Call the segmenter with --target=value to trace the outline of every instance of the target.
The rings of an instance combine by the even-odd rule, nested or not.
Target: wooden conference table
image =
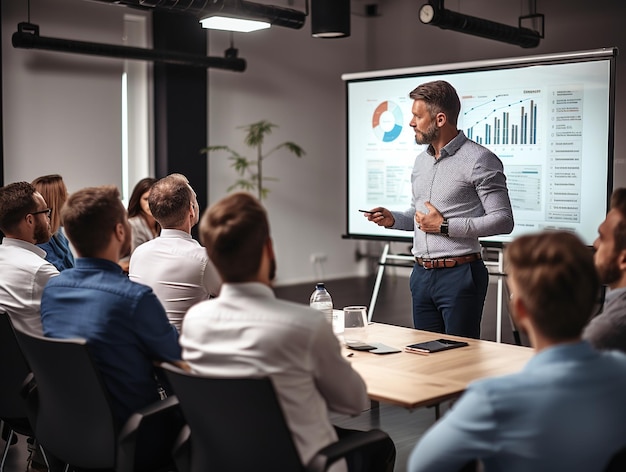
[[[405,352],[379,355],[363,351],[355,351],[342,347],[343,355],[347,356],[353,367],[364,379],[371,400],[397,405],[411,409],[439,404],[443,401],[460,396],[470,382],[482,378],[503,375],[520,371],[533,354],[531,348],[429,332],[372,322],[368,327],[367,343],[380,343],[400,349],[409,344],[442,338],[459,340],[468,342],[469,346],[423,355]]]

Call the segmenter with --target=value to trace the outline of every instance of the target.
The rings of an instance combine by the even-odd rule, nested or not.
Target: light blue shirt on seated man
[[[475,459],[481,459],[485,472],[501,471],[512,472],[591,472],[604,470],[606,459],[626,444],[626,355],[618,352],[597,352],[586,341],[556,345],[537,353],[520,373],[474,382],[446,416],[432,427],[422,438],[409,457],[408,472],[456,472],[466,463]]]

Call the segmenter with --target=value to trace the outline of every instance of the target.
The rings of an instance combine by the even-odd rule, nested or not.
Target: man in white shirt
[[[42,335],[40,305],[43,289],[50,278],[59,274],[58,270],[45,259],[46,252],[35,245],[47,242],[51,238],[50,225],[51,212],[41,194],[28,182],[16,182],[0,188],[0,228],[5,236],[0,247],[0,310],[7,312],[15,326],[20,330]]]
[[[339,343],[323,314],[307,306],[277,299],[271,288],[276,268],[275,259],[266,212],[255,198],[245,193],[235,193],[221,200],[206,211],[200,225],[200,239],[224,281],[219,298],[199,303],[191,308],[184,319],[180,343],[183,349],[183,358],[195,373],[217,377],[244,377],[269,376],[272,380],[302,462],[306,464],[319,449],[337,440],[337,431],[329,421],[329,411],[347,414],[360,414],[369,404],[364,382],[342,355]],[[391,439],[380,449],[368,451],[368,456],[359,458],[373,471],[392,471],[395,459],[395,448]],[[332,471],[346,470],[342,460],[333,466]],[[338,431],[343,435],[350,432]]]
[[[199,208],[196,196],[186,177],[180,174],[172,174],[157,181],[151,189],[148,202],[152,214],[162,228],[160,236],[137,247],[130,258],[129,275],[131,280],[151,287],[165,309],[170,322],[180,331],[183,318],[190,307],[198,302],[218,294],[221,282],[220,277],[204,249],[191,235],[191,230],[199,221]]]

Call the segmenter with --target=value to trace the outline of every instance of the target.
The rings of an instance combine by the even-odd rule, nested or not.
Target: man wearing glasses
[[[0,310],[7,312],[16,328],[41,335],[42,331],[40,312],[40,305],[43,289],[50,278],[59,274],[58,270],[44,258],[47,253],[35,245],[46,242],[51,238],[50,221],[51,209],[47,208],[45,200],[29,182],[16,182],[0,188],[0,229],[5,236],[0,245]]]

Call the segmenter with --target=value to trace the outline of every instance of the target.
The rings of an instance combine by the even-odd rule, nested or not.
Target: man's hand
[[[380,226],[387,227],[391,227],[395,222],[394,218],[390,211],[385,208],[381,207],[377,207],[367,212],[364,212],[364,215],[368,220],[373,222]]]
[[[424,213],[416,210],[415,216],[415,220],[418,228],[427,233],[440,233],[440,228],[442,223],[444,219],[442,214],[429,202],[425,202],[425,206],[428,208],[428,213]]]

